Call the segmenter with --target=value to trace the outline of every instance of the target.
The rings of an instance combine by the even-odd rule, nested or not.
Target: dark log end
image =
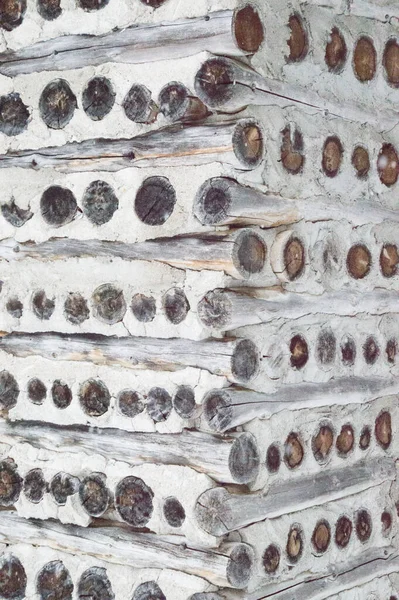
[[[342,427],[340,433],[337,438],[336,443],[336,447],[339,454],[344,458],[350,452],[351,452],[354,446],[354,439],[355,439],[353,427],[348,424]]]
[[[156,9],[164,5],[167,0],[140,0],[143,4],[152,8]]]
[[[113,325],[123,320],[127,309],[126,303],[124,298],[123,291],[109,283],[100,285],[93,293],[92,298],[94,316],[100,321],[106,324]]]
[[[336,339],[331,329],[322,330],[318,336],[316,344],[316,358],[318,362],[322,365],[330,365],[334,363],[336,355]]]
[[[185,320],[190,309],[190,305],[186,296],[183,290],[179,288],[172,288],[165,293],[162,299],[162,306],[167,319],[173,324],[177,325],[181,323]]]
[[[383,411],[377,418],[375,422],[375,436],[378,444],[385,450],[390,446],[392,439],[392,427],[391,416],[388,411]]]
[[[107,510],[110,500],[110,493],[106,486],[106,476],[101,473],[93,473],[82,480],[79,487],[79,495],[80,501],[83,507],[90,516],[97,517],[101,516]]]
[[[343,154],[343,147],[341,142],[337,136],[331,136],[326,139],[323,149],[322,158],[322,167],[325,174],[329,177],[335,177],[338,173],[342,162]]]
[[[79,600],[114,600],[115,596],[105,568],[97,567],[91,567],[82,573],[78,585],[77,596]]]
[[[205,295],[197,305],[197,312],[200,320],[206,327],[224,330],[231,319],[232,313],[232,304],[228,296],[221,290],[212,290]]]
[[[196,196],[194,203],[194,214],[201,224],[206,225],[214,225],[223,224],[229,213],[229,209],[231,205],[231,197],[230,188],[232,180],[221,177],[216,177],[206,181],[200,188]]]
[[[263,134],[259,124],[253,120],[249,119],[240,121],[235,127],[232,139],[233,147],[235,155],[242,165],[249,168],[255,168],[262,162],[264,155],[264,145]]]
[[[399,87],[399,45],[396,39],[392,39],[387,42],[385,48],[383,58],[383,63],[385,70],[386,79],[391,86],[396,88]]]
[[[89,318],[90,313],[88,305],[86,300],[80,293],[76,293],[70,292],[67,297],[64,304],[64,313],[65,317],[68,321],[74,325],[79,325]]]
[[[146,296],[143,294],[138,293],[133,296],[131,303],[131,308],[132,312],[136,319],[140,322],[146,323],[151,322],[154,320],[156,313],[156,304],[155,299],[151,296]]]
[[[115,503],[116,509],[124,522],[136,527],[143,527],[147,524],[151,517],[153,512],[153,491],[145,484],[143,480],[134,476],[128,476],[119,482],[116,488],[115,497]]]
[[[180,385],[177,389],[175,394],[173,398],[173,405],[176,412],[181,418],[186,419],[190,419],[195,415],[196,409],[195,395],[192,387],[187,385]]]
[[[46,564],[40,571],[37,577],[36,584],[36,591],[41,599],[52,600],[72,600],[72,595],[74,586],[69,572],[61,561],[53,561]]]
[[[330,526],[327,521],[321,519],[317,524],[313,532],[312,537],[312,544],[315,551],[319,554],[326,552],[329,546],[331,538],[331,533]]]
[[[334,433],[331,427],[326,424],[321,425],[317,434],[313,437],[312,442],[312,447],[313,453],[317,461],[322,462],[326,461],[332,449],[333,444],[334,440]]]
[[[299,14],[292,14],[289,18],[288,26],[290,30],[290,37],[287,42],[290,51],[288,58],[288,62],[297,62],[301,61],[306,57],[309,48],[308,41],[308,34],[303,20]]]
[[[30,115],[30,112],[18,93],[12,93],[0,97],[0,132],[8,136],[14,136],[20,134],[27,128]]]
[[[263,554],[262,560],[262,564],[264,569],[267,574],[274,574],[278,569],[280,564],[281,556],[280,549],[274,544],[270,544],[266,549]]]
[[[280,469],[281,463],[281,455],[280,448],[275,444],[271,444],[268,448],[266,455],[266,464],[267,468],[270,473],[276,473]]]
[[[239,273],[245,278],[249,278],[253,275],[261,273],[265,266],[267,254],[267,248],[263,239],[257,234],[250,230],[244,230],[236,237],[233,250],[233,263]]]
[[[97,180],[91,183],[85,191],[82,202],[84,213],[91,223],[100,226],[110,221],[119,206],[119,202],[117,197],[114,192],[113,188],[105,181]]]
[[[390,532],[392,528],[392,525],[393,521],[391,512],[387,511],[384,511],[381,515],[381,522],[382,532],[384,536],[389,535]]]
[[[0,27],[6,31],[11,31],[21,25],[27,8],[27,0],[1,0],[0,7]]]
[[[231,362],[231,368],[233,377],[239,382],[247,382],[253,378],[258,373],[260,364],[260,358],[259,351],[255,344],[250,340],[245,339],[238,342],[235,347]]]
[[[231,427],[231,423],[233,416],[233,409],[231,405],[232,403],[228,391],[224,390],[217,390],[217,389],[209,392],[205,397],[203,403],[203,413],[208,426],[213,430],[222,432],[227,430]]]
[[[27,387],[28,398],[33,404],[40,405],[42,404],[45,398],[47,393],[47,389],[44,383],[40,379],[36,378],[33,378],[29,380]]]
[[[351,161],[354,168],[356,172],[357,177],[361,179],[366,178],[369,172],[370,168],[370,160],[368,150],[361,146],[357,146],[353,151]]]
[[[370,446],[371,438],[371,431],[370,427],[366,426],[362,429],[360,436],[359,442],[359,446],[361,450],[365,450]]]
[[[351,247],[347,255],[346,263],[348,272],[350,276],[356,279],[362,279],[368,275],[370,271],[372,263],[371,253],[365,245],[361,244],[357,244]]]
[[[203,120],[209,113],[208,109],[199,99],[192,95],[186,86],[178,82],[171,82],[162,88],[158,100],[161,113],[171,122],[190,122]]]
[[[54,129],[62,129],[69,123],[73,116],[74,112],[77,107],[77,101],[67,81],[60,79],[56,79],[48,84],[44,89],[41,95],[39,103],[39,109],[41,117],[48,127]]]
[[[345,64],[347,56],[347,48],[344,37],[340,32],[337,27],[333,27],[330,34],[328,42],[326,46],[325,57],[325,61],[330,71],[337,73],[341,71]]]
[[[165,499],[163,507],[163,514],[165,519],[170,526],[174,528],[178,528],[182,526],[185,522],[186,514],[184,508],[177,498],[173,497],[169,497]]]
[[[261,18],[255,7],[250,4],[247,4],[236,11],[233,18],[233,30],[236,43],[239,49],[252,54],[258,51],[264,40],[264,30]]]
[[[6,305],[6,309],[9,314],[15,318],[21,318],[23,313],[23,305],[21,301],[16,297],[12,297],[7,301]]]
[[[290,342],[290,354],[291,352],[290,361],[292,368],[300,369],[304,367],[308,361],[309,355],[308,345],[306,341],[302,336],[298,334],[293,337]]]
[[[372,530],[372,521],[370,513],[366,510],[362,509],[357,513],[355,521],[355,527],[357,536],[359,540],[363,543],[367,542],[371,536]]]
[[[382,147],[379,153],[377,161],[377,168],[380,179],[383,184],[389,187],[395,184],[398,178],[399,170],[399,159],[396,150],[392,144],[385,143]]]
[[[19,498],[22,488],[23,481],[17,470],[17,466],[11,458],[0,462],[0,506],[7,507],[12,506]]]
[[[59,505],[65,505],[69,496],[71,496],[77,493],[79,488],[79,481],[77,478],[70,475],[64,472],[60,472],[54,476],[50,483],[50,492],[55,502]]]
[[[298,434],[293,432],[288,435],[284,448],[284,460],[287,466],[291,469],[297,468],[302,462],[304,455],[304,450],[303,445]]]
[[[13,226],[18,228],[22,226],[33,217],[33,214],[28,207],[28,209],[22,209],[17,206],[13,196],[9,202],[1,205],[1,211],[2,215],[6,220],[9,223]]]
[[[37,469],[33,469],[27,473],[24,479],[23,486],[23,491],[25,496],[30,502],[35,503],[39,503],[42,499],[44,495],[47,490],[47,485],[44,476],[43,471],[39,468],[35,468]]]
[[[37,8],[38,12],[43,19],[50,21],[57,19],[61,15],[62,11],[61,4],[61,0],[37,0]]]
[[[380,258],[380,266],[383,276],[388,278],[396,275],[399,262],[399,255],[397,246],[394,244],[384,244],[381,251]]]
[[[237,544],[230,555],[229,561],[227,567],[227,578],[230,584],[234,587],[240,589],[247,587],[253,571],[254,559],[254,553],[251,547],[245,544]]]
[[[84,11],[89,12],[100,10],[109,4],[109,0],[76,0],[79,7],[83,9]]]
[[[281,160],[284,167],[289,173],[294,174],[301,172],[305,161],[304,152],[303,154],[304,147],[303,136],[299,129],[295,129],[292,134],[291,128],[288,124],[281,133],[282,137],[281,152]]]
[[[166,600],[166,598],[158,584],[154,581],[148,581],[139,585],[135,590],[132,600]]]
[[[172,411],[173,406],[171,397],[169,393],[163,388],[158,387],[154,387],[148,392],[147,404],[146,408],[147,412],[154,422],[162,422],[167,420],[170,415]]]
[[[126,389],[120,392],[117,399],[117,406],[120,413],[125,416],[129,418],[133,418],[140,414],[144,411],[145,406],[139,393],[135,391]]]
[[[346,366],[351,366],[354,364],[356,357],[356,345],[354,339],[349,336],[345,336],[341,343],[341,355],[342,363]]]
[[[55,309],[55,303],[54,299],[48,298],[44,290],[39,290],[33,294],[32,299],[32,309],[35,316],[41,320],[49,320],[51,317]]]
[[[0,373],[0,408],[8,410],[12,408],[16,405],[20,390],[17,382],[13,375],[6,370],[2,370]]]
[[[301,557],[303,553],[304,541],[304,536],[302,528],[299,524],[295,524],[291,526],[288,536],[286,547],[287,556],[290,562],[293,564],[297,563]]]
[[[285,246],[283,256],[285,271],[290,281],[293,281],[297,279],[303,274],[305,267],[305,248],[303,242],[299,239],[295,237],[292,237]]]
[[[92,120],[97,121],[102,120],[113,108],[115,101],[115,93],[111,82],[107,77],[99,76],[91,79],[87,84],[82,94],[82,105],[85,112]]]
[[[249,483],[255,480],[259,472],[260,464],[260,456],[256,441],[253,435],[249,433],[243,433],[233,443],[229,456],[229,467],[231,475],[236,483],[245,484]]]
[[[15,556],[11,554],[4,554],[0,556],[0,597],[6,600],[23,600],[25,597],[27,582],[27,578],[25,570],[19,559]]]
[[[365,360],[367,364],[372,365],[376,362],[380,354],[380,350],[378,344],[376,340],[373,336],[369,336],[366,340],[363,346],[363,355]]]
[[[200,593],[196,593],[190,596],[188,600],[223,600],[222,595],[221,597],[218,593],[208,592],[202,592]]]
[[[53,383],[51,392],[53,401],[55,406],[60,409],[66,409],[71,404],[72,398],[72,394],[71,390],[68,385],[60,380],[55,380]]]
[[[94,417],[98,417],[106,413],[109,408],[111,398],[110,393],[106,385],[101,380],[89,379],[80,386],[79,393],[79,400],[82,410],[88,415]]]
[[[366,82],[372,80],[376,72],[376,65],[377,57],[375,48],[372,39],[365,37],[361,37],[356,43],[353,55],[353,67],[355,75],[361,82]]]
[[[122,105],[128,119],[134,122],[148,124],[155,122],[158,114],[158,108],[155,104],[152,99],[150,90],[143,85],[139,84],[133,84],[124,99]]]
[[[215,57],[204,62],[195,77],[195,91],[199,98],[208,106],[212,108],[217,108],[222,107],[225,103],[229,101],[233,93],[232,85],[235,79],[234,70],[228,60],[222,57]]]
[[[398,345],[396,339],[392,338],[387,342],[386,347],[386,357],[389,364],[395,364],[396,360],[396,356],[398,351]]]
[[[138,218],[147,225],[154,226],[163,225],[169,218],[173,212],[176,201],[176,193],[170,182],[166,177],[152,176],[144,180],[136,195],[135,202],[135,211]]]
[[[77,211],[77,203],[74,194],[69,189],[56,185],[46,189],[41,198],[40,203],[41,214],[46,223],[55,227],[59,227],[72,221]]]

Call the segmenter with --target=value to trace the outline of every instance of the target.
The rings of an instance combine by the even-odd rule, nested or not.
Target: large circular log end
[[[195,77],[195,90],[198,97],[208,106],[212,108],[220,108],[231,99],[233,93],[232,86],[234,84],[235,76],[233,68],[227,59],[220,57],[215,57],[204,62]]]
[[[25,598],[25,595],[27,583],[27,578],[25,570],[22,564],[18,558],[11,554],[3,554],[0,558],[0,598],[7,600],[21,600]]]
[[[132,600],[166,600],[165,596],[158,584],[154,581],[146,581],[138,586],[134,592]]]
[[[238,382],[248,382],[258,373],[260,366],[260,356],[258,348],[251,340],[244,339],[237,342],[231,361],[231,368],[233,376]]]
[[[236,127],[235,127],[232,140],[233,148],[236,157],[243,166],[251,169],[256,167],[262,162],[264,155],[264,147],[263,134],[258,123],[251,119],[246,119],[237,123]]]
[[[82,105],[85,112],[92,120],[97,121],[102,120],[113,108],[115,101],[115,93],[111,82],[109,79],[102,76],[98,76],[91,79],[87,84],[82,94]]]
[[[0,506],[7,507],[14,505],[18,501],[22,488],[23,481],[17,470],[17,466],[12,459],[4,460],[0,463]]]
[[[205,397],[203,403],[203,411],[204,417],[209,427],[213,430],[222,432],[230,429],[233,413],[231,398],[228,391],[215,389],[210,391]]]
[[[267,248],[265,243],[261,236],[250,230],[244,230],[236,238],[233,250],[233,263],[239,273],[246,279],[261,273],[265,266],[267,254]]]
[[[90,568],[83,572],[79,581],[77,595],[78,600],[114,600],[115,596],[105,568],[97,567],[96,566]]]
[[[228,505],[229,494],[225,488],[221,487],[217,487],[205,491],[197,500],[195,507],[195,515],[198,525],[206,532],[215,536],[222,536],[229,532],[226,522],[228,521],[230,514],[229,503]]]
[[[221,330],[226,329],[231,319],[232,313],[232,304],[227,294],[225,294],[223,290],[211,290],[202,298],[197,307],[198,316],[202,323],[207,327]]]
[[[38,12],[43,19],[50,21],[57,19],[61,15],[62,11],[61,4],[61,0],[37,0],[37,8]]]
[[[151,226],[159,226],[164,224],[170,217],[174,209],[176,201],[176,193],[168,178],[159,176],[151,176],[144,180],[136,195],[134,208],[137,216],[144,224]]]
[[[0,27],[6,31],[11,31],[21,25],[27,8],[27,0],[1,0],[0,5]]]
[[[143,480],[134,476],[128,476],[121,480],[116,487],[115,496],[115,503],[116,509],[123,521],[135,527],[143,527],[147,524],[151,517],[153,512],[153,491],[147,486]]]
[[[30,116],[30,112],[18,93],[12,93],[0,97],[0,132],[8,136],[14,136],[22,133],[27,128]]]
[[[139,84],[133,84],[123,101],[122,105],[128,119],[136,123],[140,123],[149,124],[154,123],[158,115],[158,108],[153,101],[151,95],[151,91],[143,85]]]
[[[377,54],[372,40],[366,37],[361,37],[356,44],[353,55],[353,67],[355,75],[361,82],[367,82],[373,79],[376,72]]]
[[[383,63],[385,70],[386,79],[391,86],[396,88],[399,87],[399,45],[396,39],[392,39],[387,42],[385,48],[383,58]]]
[[[254,553],[251,547],[246,544],[237,544],[231,553],[227,568],[227,578],[230,584],[234,587],[240,589],[247,587],[252,574],[254,562]]]
[[[250,4],[246,4],[246,5],[238,9],[233,16],[233,32],[235,41],[239,49],[251,54],[257,52],[264,40],[264,30],[261,18],[255,7]]]
[[[57,560],[56,561],[52,561],[44,565],[37,576],[36,585],[36,589],[38,596],[42,599],[72,600],[72,595],[74,586],[69,571],[61,561]]]
[[[229,466],[230,472],[236,483],[245,484],[249,483],[255,480],[259,472],[260,464],[260,455],[256,441],[253,435],[249,433],[244,433],[235,440],[232,446],[229,457]]]
[[[101,473],[92,473],[81,482],[79,488],[79,496],[82,506],[89,515],[95,517],[100,517],[107,510],[110,500],[110,495],[106,485],[106,476]]]
[[[48,84],[44,89],[41,95],[39,103],[39,110],[41,117],[46,125],[52,129],[63,129],[71,120],[77,107],[77,100],[67,81],[62,79],[56,79]]]
[[[194,216],[204,225],[222,225],[228,216],[230,206],[232,201],[230,191],[232,180],[221,177],[216,177],[208,180],[201,186],[197,193],[194,203]]]

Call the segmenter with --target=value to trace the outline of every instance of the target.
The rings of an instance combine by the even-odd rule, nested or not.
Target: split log
[[[0,350],[12,355],[21,357],[38,356],[52,360],[90,362],[97,364],[118,365],[133,369],[152,369],[168,371],[176,371],[188,366],[206,370],[212,373],[225,376],[231,380],[243,383],[249,382],[258,372],[260,360],[256,346],[245,339],[217,341],[212,340],[196,342],[177,338],[168,339],[121,337],[118,338],[97,335],[29,334],[16,334],[5,335],[0,341]]]
[[[241,169],[252,170],[261,163],[264,155],[263,135],[256,122],[250,119],[244,119],[239,121],[214,124],[193,125],[177,124],[155,130],[127,139],[90,139],[80,142],[70,142],[61,146],[48,147],[10,151],[0,156],[0,168],[18,167],[31,169],[54,168],[58,171],[69,173],[100,170],[107,171],[116,171],[129,167],[137,167],[180,166],[183,160],[186,165],[197,165],[220,161]]]
[[[156,24],[139,24],[100,35],[65,35],[37,43],[18,50],[4,52],[0,54],[0,73],[9,77],[48,70],[61,70],[81,68],[90,65],[94,66],[112,62],[123,63],[142,63],[179,58],[183,56],[189,56],[205,50],[212,52],[239,56],[256,52],[263,41],[263,27],[257,11],[248,2],[247,9],[243,8],[237,12],[229,10],[211,12],[206,16],[184,19],[176,19]]]
[[[363,378],[353,376],[334,379],[325,383],[315,384],[303,383],[285,386],[273,394],[258,393],[248,390],[237,389],[233,387],[213,390],[207,393],[203,401],[203,414],[206,426],[215,431],[223,432],[249,422],[255,419],[268,419],[283,411],[290,411],[336,405],[345,405],[363,403],[389,393],[396,393],[397,387],[394,379],[389,380],[377,378]]]
[[[327,472],[322,472],[308,477],[303,475],[285,482],[273,484],[267,489],[267,493],[245,495],[233,494],[222,488],[211,489],[198,499],[196,511],[198,521],[206,532],[216,536],[221,536],[266,519],[274,519],[282,515],[291,513],[311,507],[318,506],[330,501],[344,498],[363,491],[395,478],[395,469],[392,459],[386,458],[378,458],[367,461],[361,461],[348,467],[333,469]]]
[[[203,433],[191,431],[177,435],[149,433],[135,433],[134,435],[111,429],[102,430],[86,427],[55,427],[26,421],[14,423],[0,423],[0,442],[10,446],[21,443],[26,443],[53,453],[66,453],[75,455],[83,452],[87,454],[98,454],[106,458],[125,462],[132,466],[146,463],[187,466],[222,483],[249,483],[255,479],[259,470],[259,458],[257,447],[251,434],[233,435],[229,437],[220,438]]]
[[[166,564],[168,568],[205,578],[214,585],[239,589],[247,587],[252,575],[253,559],[253,550],[245,544],[233,543],[213,551],[198,550],[176,544],[167,539],[149,534],[127,532],[119,528],[101,527],[90,529],[74,526],[64,526],[50,521],[39,523],[22,519],[11,513],[3,512],[0,541],[7,544],[28,543],[40,547],[49,547],[79,556],[86,554],[109,563],[130,566],[138,569],[143,568],[163,569]]]
[[[273,290],[266,292],[259,297],[253,297],[250,290],[245,293],[229,290],[218,289],[208,292],[200,302],[197,308],[199,317],[204,326],[218,330],[230,330],[245,326],[271,322],[276,319],[296,319],[312,313],[346,316],[355,316],[360,313],[367,313],[373,315],[379,315],[387,313],[396,313],[399,309],[397,298],[397,292],[392,290],[376,290],[369,292],[351,290],[345,291],[327,292],[319,296],[281,292]]]

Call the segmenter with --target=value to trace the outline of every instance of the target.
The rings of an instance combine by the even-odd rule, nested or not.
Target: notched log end
[[[252,54],[258,51],[264,40],[264,30],[261,18],[256,8],[250,4],[246,4],[246,5],[236,10],[236,11],[233,17],[233,32],[235,41],[239,49],[243,50],[245,52]]]
[[[211,290],[202,298],[197,307],[197,311],[199,318],[203,324],[207,327],[221,330],[225,329],[231,319],[232,313],[232,304],[228,297],[223,290]]]
[[[0,97],[0,132],[8,136],[14,136],[19,134],[26,130],[30,116],[30,112],[18,93],[12,93]]]
[[[302,133],[297,128],[291,135],[291,127],[287,125],[282,132],[281,157],[281,161],[285,169],[292,174],[296,174],[302,171],[305,159],[303,152],[304,146]]]
[[[227,568],[227,578],[230,584],[234,587],[240,589],[247,587],[253,571],[254,559],[255,561],[254,553],[251,547],[246,544],[237,544],[230,555],[229,562]]]
[[[194,215],[199,220],[202,225],[215,225],[222,224],[227,217],[232,200],[231,198],[230,187],[232,180],[221,177],[216,177],[208,180],[199,188],[194,201]]]
[[[33,217],[33,213],[31,212],[29,208],[25,209],[22,209],[17,206],[13,197],[12,197],[10,201],[1,205],[1,211],[2,215],[6,220],[9,223],[13,226],[18,228],[22,226],[29,220]]]
[[[169,121],[174,122],[180,121],[183,122],[192,122],[202,120],[208,116],[209,112],[207,108],[201,100],[192,95],[186,86],[179,82],[170,82],[160,92],[158,100],[160,111]]]
[[[247,339],[243,339],[236,344],[231,361],[231,368],[233,376],[237,382],[247,382],[257,375],[260,367],[260,354],[258,349],[252,341]]]
[[[139,123],[150,124],[156,121],[159,111],[158,107],[152,99],[150,90],[143,85],[139,84],[133,84],[125,98],[122,105],[128,119],[134,122]]]
[[[229,468],[232,476],[236,483],[245,484],[249,483],[255,480],[259,472],[260,464],[260,455],[256,441],[253,435],[249,433],[244,433],[237,438],[234,442],[229,457]]]

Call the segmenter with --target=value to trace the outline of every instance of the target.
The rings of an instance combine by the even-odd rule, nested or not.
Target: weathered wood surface
[[[321,505],[326,502],[346,497],[371,488],[386,481],[391,481],[396,477],[394,462],[391,458],[379,458],[368,461],[360,461],[348,467],[341,467],[309,476],[300,475],[285,482],[270,485],[265,493],[246,495],[232,493],[223,488],[217,488],[206,493],[198,499],[196,512],[198,520],[201,524],[204,530],[213,535],[220,536],[240,529],[250,524],[277,517],[310,507]]]
[[[40,547],[48,547],[77,555],[87,555],[110,563],[126,565],[139,569],[144,568],[162,569],[165,567],[203,578],[216,585],[224,587],[241,588],[246,587],[252,575],[253,561],[253,550],[245,544],[230,544],[215,551],[199,550],[173,542],[171,537],[156,536],[151,534],[135,533],[109,527],[85,528],[70,525],[66,526],[49,521],[45,522],[29,521],[21,518],[12,513],[3,511],[1,515],[2,523],[0,535],[0,542],[8,544],[27,543]]]
[[[396,379],[366,378],[352,376],[333,379],[324,383],[302,383],[284,386],[272,394],[259,393],[244,389],[238,389],[234,387],[212,390],[207,393],[203,400],[203,418],[207,427],[214,431],[224,432],[249,422],[255,419],[268,419],[286,410],[293,411],[304,409],[315,409],[322,406],[329,407],[333,405],[347,405],[367,402],[374,398],[380,398],[383,394],[395,393],[398,389]]]

